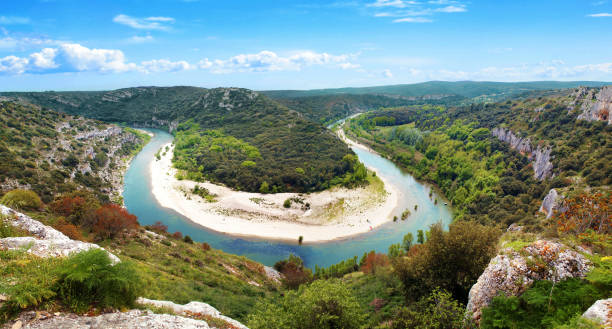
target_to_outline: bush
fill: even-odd
[[[95,224],[94,211],[100,207],[100,204],[95,195],[87,191],[81,190],[68,193],[56,198],[50,205],[52,211],[64,217],[73,224],[79,226],[84,226],[90,228]]]
[[[318,280],[307,286],[303,286],[297,291],[291,291],[278,301],[259,303],[252,314],[247,319],[248,326],[253,329],[272,329],[283,328],[306,329],[325,329],[340,328],[347,329],[360,328],[365,319],[365,315],[357,300],[350,290],[337,279],[330,280]]]
[[[452,293],[455,299],[465,303],[470,288],[476,281],[487,265],[489,261],[496,253],[496,245],[501,233],[498,229],[471,222],[457,221],[449,226],[449,232],[443,232],[441,224],[431,225],[427,241],[418,247],[414,245],[410,250],[409,257],[399,257],[394,260],[394,271],[403,283],[405,298],[416,300],[438,286]]]
[[[490,305],[482,310],[481,328],[553,328],[571,322],[573,317],[581,314],[597,300],[606,297],[591,284],[580,279],[573,278],[561,282],[555,285],[550,281],[539,281],[521,295],[517,297],[498,296],[494,298]]]
[[[40,209],[43,205],[43,204],[40,198],[34,191],[21,189],[17,189],[8,192],[0,199],[0,203],[5,205],[5,206],[20,210],[33,210]]]
[[[117,309],[133,307],[136,299],[142,291],[139,277],[131,263],[123,262],[113,266],[106,251],[99,249],[92,249],[82,252],[71,257],[58,269],[57,293],[59,298],[73,311],[79,313],[85,312],[93,306],[104,309],[109,307]]]
[[[93,228],[98,235],[104,238],[114,238],[119,233],[127,229],[135,229],[138,225],[136,216],[131,214],[125,209],[118,205],[114,204],[107,204],[95,211],[95,224]]]
[[[310,269],[304,267],[302,259],[298,256],[291,254],[288,259],[279,261],[274,264],[274,268],[278,271],[284,275],[282,282],[284,286],[290,289],[296,289],[302,284],[312,281],[312,273]]]
[[[408,307],[402,307],[394,319],[392,326],[393,329],[415,328],[434,329],[454,329],[464,327],[464,321],[465,307],[452,298],[451,294],[445,291],[436,289],[429,296],[421,298],[417,303],[412,304]]]
[[[291,207],[291,203],[292,203],[291,199],[286,199],[283,204],[284,209],[285,208],[289,208]]]
[[[183,240],[184,242],[189,244],[193,244],[193,242],[192,238],[188,235],[186,235]]]

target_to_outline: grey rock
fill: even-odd
[[[0,239],[0,249],[9,250],[27,250],[27,252],[40,257],[64,257],[76,253],[94,248],[105,250],[98,245],[71,239],[62,233],[49,226],[43,224],[35,220],[30,217],[0,204],[0,212],[5,215],[9,216],[9,224],[27,231],[36,237],[11,237]],[[113,264],[119,263],[121,259],[107,251],[108,254]]]
[[[559,197],[557,192],[555,189],[551,189],[547,195],[545,197],[542,202],[542,204],[539,210],[541,212],[545,214],[547,219],[551,217],[553,214],[555,209],[558,207],[557,202],[558,197]]]
[[[579,114],[578,119],[590,121],[595,121],[597,120],[607,122],[608,124],[612,124],[612,86],[604,86],[595,94],[593,100],[593,91],[589,92],[579,90],[576,94],[576,101],[582,100],[581,113]]]
[[[140,297],[137,299],[137,303],[146,306],[163,307],[171,309],[175,313],[181,315],[205,315],[220,319],[229,323],[235,327],[241,329],[249,329],[239,322],[223,315],[216,309],[208,304],[201,302],[193,301],[187,304],[182,305],[169,301],[153,300]]]
[[[539,144],[535,150],[529,138],[518,137],[511,130],[501,127],[497,127],[492,130],[492,135],[496,137],[500,140],[510,145],[510,147],[520,152],[521,154],[526,155],[531,159],[534,171],[534,177],[539,180],[544,180],[552,175],[553,166],[550,160],[551,158],[551,153],[552,149],[549,147],[543,147]]]
[[[72,314],[63,315],[43,320],[39,320],[25,325],[24,328],[33,329],[54,329],[58,328],[73,329],[125,329],[129,328],[152,329],[181,329],[185,328],[202,329],[210,329],[211,327],[204,321],[192,319],[174,315],[162,314],[155,314],[149,311],[133,310],[126,312],[109,313],[93,317],[79,316]]]
[[[277,270],[273,268],[268,266],[264,266],[265,273],[268,278],[276,282],[280,282],[280,281],[282,277],[281,273],[277,271]]]
[[[612,328],[612,298],[597,300],[582,316],[585,318],[595,321],[603,325],[607,328]]]
[[[466,314],[478,322],[481,316],[481,310],[488,305],[494,297],[501,293],[507,296],[515,296],[519,295],[529,288],[537,280],[550,280],[555,282],[574,277],[584,278],[592,267],[591,262],[580,254],[559,243],[545,240],[539,240],[523,248],[522,253],[508,249],[491,260],[487,267],[476,283],[470,290]],[[534,258],[542,261],[544,266],[535,266],[531,265]]]

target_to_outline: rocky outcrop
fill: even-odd
[[[182,329],[186,328],[201,329],[208,329],[212,328],[207,322],[174,315],[164,314],[155,314],[150,311],[134,310],[126,312],[109,313],[93,317],[87,316],[79,316],[75,314],[69,314],[57,316],[51,316],[44,319],[36,319],[31,322],[25,324],[22,328],[27,329],[54,329],[58,328],[81,329],[118,329],[131,328],[154,329]]]
[[[240,329],[249,329],[239,322],[223,315],[216,309],[208,304],[194,301],[184,305],[176,304],[172,302],[168,301],[152,300],[141,297],[137,299],[137,303],[146,306],[152,306],[160,308],[166,308],[170,309],[175,313],[179,315],[193,316],[198,317],[207,316],[220,319],[230,324],[234,327]]]
[[[555,189],[551,189],[547,195],[545,197],[542,202],[542,204],[539,210],[541,212],[545,214],[547,219],[551,217],[553,215],[554,211],[557,207],[557,200],[559,196],[558,195],[557,191]]]
[[[502,294],[509,296],[515,296],[519,295],[529,288],[537,280],[550,280],[555,282],[574,277],[584,277],[591,269],[591,262],[580,254],[559,243],[545,240],[539,240],[518,251],[507,249],[492,259],[487,267],[469,293],[469,299],[466,312],[468,316],[472,316],[474,320],[479,321],[481,316],[481,310],[488,305],[495,296]]]
[[[585,318],[595,321],[606,327],[604,328],[612,328],[612,298],[608,298],[608,299],[596,301],[582,316]]]
[[[595,95],[593,90],[588,91],[584,89],[580,89],[575,93],[576,101],[582,100],[582,104],[580,109],[581,113],[579,114],[578,119],[590,121],[595,121],[597,120],[607,122],[608,124],[612,124],[612,86],[604,86]]]
[[[0,249],[5,250],[27,250],[28,253],[41,257],[63,257],[75,253],[88,250],[93,248],[104,249],[95,244],[70,239],[62,233],[33,219],[28,216],[4,206],[0,204],[0,213],[9,217],[8,223],[23,230],[27,231],[35,237],[12,237],[0,239]],[[111,253],[107,252],[113,264],[120,262],[119,258]]]
[[[121,134],[123,131],[120,127],[114,126],[112,126],[102,130],[98,129],[95,129],[77,134],[75,137],[78,140],[83,139],[100,138],[104,138]]]
[[[540,145],[534,148],[529,138],[524,138],[516,136],[511,130],[501,127],[497,127],[492,130],[492,135],[496,137],[500,140],[510,145],[510,147],[518,151],[523,155],[527,155],[532,162],[534,173],[534,177],[539,180],[544,180],[552,175],[553,166],[550,160],[551,158],[551,153],[552,149],[549,147],[543,147]]]
[[[273,268],[268,266],[264,266],[264,270],[267,277],[275,282],[280,282],[280,281],[282,277],[281,273],[277,271],[277,270]]]

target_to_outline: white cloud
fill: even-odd
[[[388,69],[385,69],[382,73],[383,77],[386,78],[392,78],[393,76],[392,72]]]
[[[137,36],[133,36],[127,40],[130,43],[145,43],[154,41],[154,39],[151,35],[141,36],[135,35]]]
[[[28,62],[29,62],[27,58],[22,58],[14,56],[7,56],[0,59],[0,73],[11,74],[20,74],[24,73],[27,68]]]
[[[157,60],[145,61],[141,63],[140,70],[146,73],[172,72],[187,70],[194,68],[188,62],[184,61],[178,61],[174,62],[169,60],[163,59]]]
[[[468,10],[463,6],[454,6],[450,5],[452,6],[448,6],[440,8],[435,9],[436,12],[452,13],[465,12]]]
[[[46,48],[37,53],[30,54],[30,62],[35,68],[44,69],[48,69],[57,68],[58,64],[54,60],[57,54],[58,50],[53,48]]]
[[[0,39],[0,49],[5,50],[24,50],[30,48],[43,46],[48,45],[57,45],[62,43],[56,40],[42,38],[20,37],[13,37],[8,35]]]
[[[150,30],[168,30],[171,28],[163,23],[173,23],[175,19],[168,17],[158,17],[138,18],[129,16],[127,15],[121,14],[113,17],[113,22],[131,27],[135,29]]]
[[[121,50],[107,49],[90,49],[79,44],[62,44],[59,48],[59,53],[63,60],[69,65],[66,66],[73,68],[78,71],[120,72],[130,71],[136,69],[136,65],[132,63],[126,63],[124,54]]]
[[[297,71],[307,66],[320,65],[334,65],[344,69],[357,68],[357,65],[348,61],[357,55],[333,55],[326,53],[318,53],[310,51],[304,51],[296,52],[288,56],[280,56],[273,52],[265,50],[254,54],[242,54],[234,56],[225,60],[215,60],[203,59],[198,63],[198,67],[202,69],[208,69],[214,73],[249,72],[263,72],[287,70],[293,71]]]
[[[597,14],[592,14],[586,16],[593,17],[612,17],[612,13],[595,13]]]
[[[427,18],[417,17],[405,17],[407,18],[402,18],[393,20],[393,23],[430,23],[434,21],[432,20]]]
[[[25,17],[7,16],[0,16],[0,24],[3,25],[23,24],[28,24],[30,23],[30,19]]]
[[[420,2],[415,1],[395,0],[377,0],[373,3],[366,4],[366,7],[374,8],[373,17],[393,17],[392,23],[400,23],[404,22],[413,23],[429,23],[434,20],[423,16],[433,16],[442,13],[459,13],[468,11],[466,5],[459,1],[447,0],[422,1]]]

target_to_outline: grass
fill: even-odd
[[[190,244],[177,239],[167,237],[162,240],[148,238],[145,234],[141,233],[122,244],[105,241],[101,245],[118,255],[122,260],[130,260],[134,262],[146,288],[143,297],[152,299],[169,300],[179,304],[183,304],[193,301],[201,301],[209,304],[216,308],[225,315],[239,320],[243,319],[258,299],[264,298],[277,294],[277,285],[267,278],[262,265],[240,256],[231,255],[215,249],[204,250],[201,243]],[[249,283],[255,283],[259,286]]]

